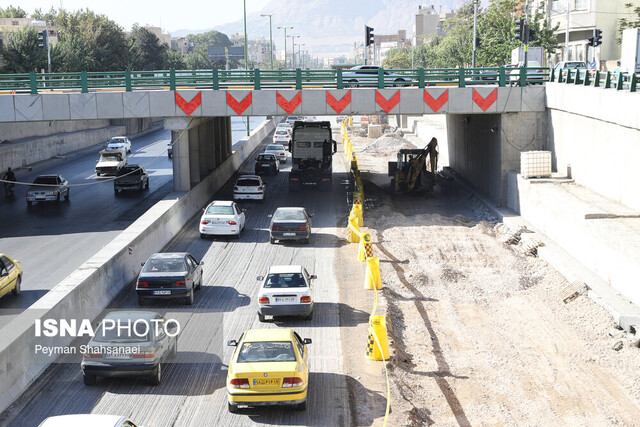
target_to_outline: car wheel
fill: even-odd
[[[31,201],[27,201],[27,206],[30,207],[32,206],[32,202]]]
[[[310,237],[308,237],[302,240],[303,242],[303,244],[309,244],[310,242]]]
[[[153,385],[160,385],[162,377],[162,363],[160,362],[157,367],[152,377],[150,383]]]
[[[143,183],[141,182],[139,185],[139,186],[138,190],[141,191],[143,191],[144,187]]]
[[[394,83],[396,84],[392,85],[395,87],[404,86],[402,83],[405,81],[402,79],[396,79]]]
[[[16,284],[13,290],[12,291],[13,295],[16,296],[20,295],[21,291],[21,278],[22,277],[18,276],[16,282]]]
[[[189,305],[193,305],[194,301],[194,292],[193,287],[190,292],[188,297],[186,299],[186,304]]]
[[[169,357],[172,359],[175,359],[177,355],[177,340],[176,340],[170,351]]]
[[[200,237],[201,239],[205,239],[206,237],[207,236],[203,233],[200,233]]]
[[[313,311],[312,311],[306,316],[304,316],[304,319],[307,320],[313,320]]]
[[[114,187],[114,192],[117,196],[119,192],[119,190]]]
[[[228,402],[228,411],[231,413],[237,413],[238,411],[238,405],[233,404],[230,402]]]
[[[56,202],[59,202],[60,200],[60,193],[58,193],[56,197]]]
[[[148,178],[145,185],[145,189],[147,189],[147,191],[150,187],[149,179]]]
[[[69,201],[70,195],[70,190],[68,190],[64,198],[65,198],[65,201]]]
[[[259,322],[264,323],[266,321],[265,316],[265,315],[258,313],[258,318]]]
[[[147,301],[145,298],[138,296],[138,304],[141,306],[146,305]]]
[[[83,374],[83,381],[86,386],[95,385],[97,381],[97,377],[95,375]]]
[[[276,239],[275,239],[272,237],[270,237],[270,242],[271,244],[275,244]]]
[[[306,401],[303,402],[296,405],[295,406],[295,410],[300,411],[305,411],[306,409]]]

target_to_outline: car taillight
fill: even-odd
[[[262,191],[263,189],[263,187],[259,187],[258,186],[257,191]]]
[[[290,178],[290,181],[299,181],[299,178],[292,178],[294,177]]]
[[[260,297],[259,299],[259,303],[262,304],[268,304],[270,301],[268,297]]]
[[[282,387],[284,388],[301,386],[303,384],[303,380],[301,378],[297,377],[285,377],[283,380]]]
[[[133,357],[136,358],[153,358],[155,357],[155,353],[153,352],[140,352],[142,353],[134,354]]]
[[[280,230],[280,227],[278,226],[274,226],[276,225],[272,226],[272,230],[276,230],[276,231]]]
[[[300,225],[299,230],[306,230],[307,228],[307,226],[305,225],[301,226]]]
[[[240,189],[236,186],[234,186],[234,190],[238,190]]]
[[[309,296],[302,296],[300,300],[301,303],[311,303],[311,297]]]
[[[148,287],[148,283],[147,282],[143,282],[139,281],[137,282],[137,286],[144,287]]]
[[[230,225],[237,225],[236,221],[231,220],[231,221],[226,222]]]
[[[210,221],[208,220],[202,220],[201,223],[202,225],[206,225],[210,223]]]
[[[103,354],[99,353],[84,353],[83,355],[84,357],[93,358],[103,358]]]
[[[249,385],[249,380],[246,378],[235,378],[230,380],[230,386],[234,388],[242,388],[246,389],[250,388]]]
[[[178,287],[185,286],[186,288],[187,283],[186,281],[176,281],[175,286]]]
[[[322,178],[321,180],[324,182],[326,182],[330,181],[330,178]]]

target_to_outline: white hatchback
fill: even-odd
[[[311,285],[313,280],[318,278],[314,275],[310,275],[304,267],[299,265],[288,265],[284,266],[270,266],[266,277],[258,276],[258,280],[262,282],[258,296],[258,317],[260,322],[264,322],[267,315],[276,316],[301,316],[308,320],[313,318],[314,299]]]
[[[291,139],[291,134],[288,130],[284,129],[276,129],[276,130],[273,136],[273,144],[277,144],[288,145]]]
[[[292,134],[293,129],[291,124],[290,124],[286,122],[282,122],[278,124],[276,128],[276,131],[280,130],[284,130],[288,131],[289,134]]]
[[[284,147],[283,145],[277,144],[271,144],[266,147],[265,152],[266,153],[271,154],[275,154],[277,159],[282,163],[286,163],[287,159],[287,152]]]
[[[256,175],[243,175],[239,177],[234,186],[234,200],[257,200],[264,201],[266,190],[266,183],[263,182],[260,176]]]
[[[245,225],[245,214],[243,209],[240,209],[236,203],[232,201],[213,201],[204,211],[199,224],[200,237],[204,238],[208,235],[230,235],[238,237]]]

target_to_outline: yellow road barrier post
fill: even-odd
[[[349,243],[356,243],[360,242],[358,221],[352,211],[349,217],[348,226],[348,235],[347,239]]]
[[[367,258],[373,256],[372,251],[371,238],[370,233],[362,233],[359,246],[358,253],[358,261],[365,262]]]
[[[385,316],[371,316],[369,323],[369,330],[366,353],[365,357],[370,360],[389,360],[389,350],[386,327],[386,321]]]
[[[380,266],[378,257],[366,257],[366,267],[364,285],[364,289],[376,290],[382,288],[381,279]]]

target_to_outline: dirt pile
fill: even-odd
[[[363,149],[362,152],[375,155],[385,155],[394,154],[401,149],[413,149],[417,147],[408,140],[397,134],[385,134]]]

